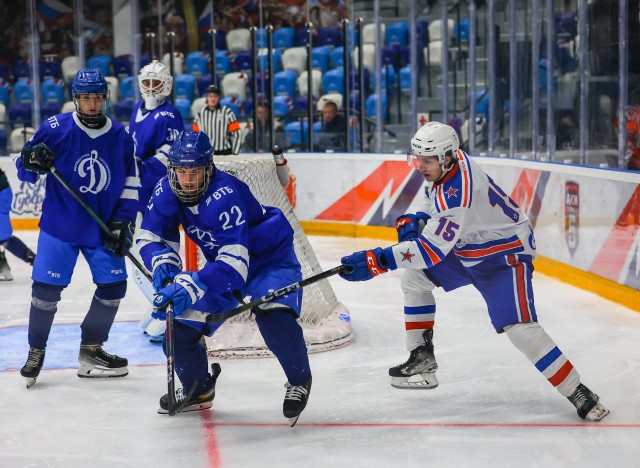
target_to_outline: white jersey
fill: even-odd
[[[426,186],[424,204],[419,211],[423,211],[431,216],[419,237],[411,241],[406,241],[393,246],[394,257],[399,268],[429,268],[439,263],[452,251],[467,266],[494,256],[515,253],[536,256],[535,243],[530,219],[506,193],[463,151],[457,150],[458,163],[441,180]]]

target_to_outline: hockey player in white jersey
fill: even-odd
[[[401,216],[397,222],[399,243],[391,247],[358,252],[342,258],[342,264],[354,267],[351,273],[339,273],[348,281],[364,281],[396,268],[405,268],[401,281],[404,294],[407,341],[410,357],[406,362],[389,370],[393,386],[399,388],[435,388],[438,384],[435,374],[437,368],[433,344],[433,329],[436,308],[432,290],[439,286],[448,291],[471,284],[479,290],[487,304],[492,324],[498,333],[505,333],[511,341],[561,394],[569,399],[582,419],[598,421],[610,412],[599,401],[599,397],[581,383],[579,373],[538,323],[532,285],[533,260],[536,255],[535,239],[529,218],[518,206],[467,154],[460,150],[457,134],[452,127],[436,122],[430,122],[419,129],[411,141],[408,157],[409,165],[420,171],[428,183],[424,205],[418,212]]]
[[[255,298],[302,280],[301,267],[293,248],[293,230],[280,208],[260,205],[245,183],[231,175],[216,169],[212,159],[214,150],[206,134],[201,132],[184,132],[173,145],[169,153],[168,175],[159,182],[150,201],[136,242],[146,266],[153,272],[153,285],[157,292],[154,304],[159,310],[154,314],[161,319],[167,318],[162,309],[171,301],[174,315],[175,368],[183,387],[175,398],[182,403],[189,389],[194,389],[193,397],[186,403],[183,412],[210,408],[215,395],[215,383],[221,369],[214,363],[213,374],[208,373],[207,354],[202,342],[203,335],[212,335],[223,323],[206,323],[207,314],[227,311],[237,307],[240,299],[250,296]],[[268,347],[278,359],[287,378],[283,413],[293,426],[307,403],[311,387],[311,372],[302,330],[296,320],[301,313],[302,297],[300,289],[253,309],[257,325]],[[184,226],[184,232],[202,251],[208,262],[197,272],[182,272],[179,254],[180,225]],[[168,399],[166,395],[161,398],[159,413],[168,413]]]

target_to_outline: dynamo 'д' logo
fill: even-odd
[[[83,155],[76,163],[75,169],[80,177],[88,181],[85,185],[81,185],[79,189],[81,193],[89,193],[96,194],[109,186],[111,176],[109,168],[105,161],[99,157],[97,150],[92,150],[90,155]]]

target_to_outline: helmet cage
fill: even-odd
[[[168,169],[168,179],[171,189],[180,201],[190,206],[192,206],[198,203],[207,189],[213,177],[215,166],[213,162],[211,162],[206,166],[175,166],[169,162]],[[176,170],[178,169],[191,168],[198,168],[203,167],[205,168],[202,184],[195,190],[184,190],[179,182]]]
[[[167,172],[170,186],[172,190],[181,202],[191,206],[197,204],[204,194],[208,187],[215,173],[215,166],[212,159],[213,152],[213,148],[208,137],[205,133],[199,132],[186,131],[181,133],[171,147],[168,156],[168,161]],[[195,190],[191,189],[185,190],[180,184],[178,177],[177,170],[184,168],[205,168],[202,184]]]

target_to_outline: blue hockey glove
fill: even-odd
[[[196,272],[186,272],[178,274],[174,279],[174,282],[160,290],[156,295],[154,301],[154,307],[157,309],[151,314],[155,319],[166,320],[166,314],[165,309],[168,303],[173,303],[173,313],[175,317],[180,315],[197,301],[203,298],[208,286],[201,283]]]
[[[352,270],[348,272],[340,270],[339,274],[342,278],[348,281],[365,281],[391,270],[395,270],[397,266],[390,247],[386,249],[377,248],[376,249],[356,252],[351,255],[343,257],[341,260],[342,265],[352,267]]]
[[[133,237],[135,229],[135,222],[129,221],[111,221],[108,226],[115,237],[107,237],[105,241],[105,247],[119,257],[123,257],[128,254],[133,243]]]
[[[412,240],[418,237],[430,217],[429,215],[423,212],[418,212],[414,214],[405,214],[398,217],[396,221],[396,229],[398,233],[398,242],[402,242],[408,240]]]
[[[46,174],[50,172],[55,162],[55,157],[52,151],[44,143],[39,143],[34,146],[26,145],[22,148],[21,155],[22,166],[26,169],[41,174]]]
[[[172,282],[174,280],[175,276],[182,272],[182,264],[180,256],[171,248],[166,248],[156,253],[152,258],[151,263],[153,274],[152,283],[153,287],[156,292],[162,289],[168,282]]]

